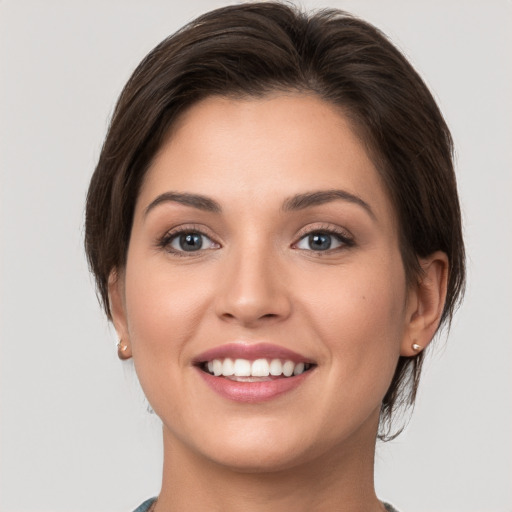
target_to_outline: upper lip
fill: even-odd
[[[226,344],[207,350],[196,356],[193,360],[193,364],[199,364],[217,359],[226,359],[224,358],[253,360],[260,359],[273,359],[290,360],[296,363],[300,362],[314,364],[314,361],[296,352],[278,345],[267,343],[244,343],[236,342]]]

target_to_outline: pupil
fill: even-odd
[[[202,246],[202,240],[200,235],[196,233],[190,234],[184,234],[180,236],[180,244],[184,251],[192,251],[199,250]]]
[[[331,244],[331,239],[330,235],[326,234],[320,234],[316,233],[318,234],[313,234],[309,235],[309,241],[310,245],[313,249],[320,250],[326,250],[330,248]]]

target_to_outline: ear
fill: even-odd
[[[417,282],[411,288],[409,292],[407,310],[407,319],[408,323],[401,347],[401,356],[412,357],[428,346],[434,336],[439,325],[445,303],[449,269],[448,257],[444,252],[438,251],[428,257],[420,259],[422,274]]]
[[[132,357],[131,341],[130,340],[127,321],[124,285],[124,274],[115,269],[110,272],[108,283],[109,297],[109,304],[113,323],[119,339],[118,346],[118,357],[123,360],[128,359]]]

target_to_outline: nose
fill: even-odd
[[[245,251],[239,250],[233,252],[225,262],[224,273],[216,300],[216,314],[224,321],[235,323],[248,327],[254,327],[284,320],[290,315],[292,308],[285,276],[275,254],[268,250],[257,250],[253,248]]]

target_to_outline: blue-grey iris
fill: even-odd
[[[195,233],[189,233],[187,234],[183,234],[179,236],[179,241],[181,248],[185,251],[196,251],[202,248],[203,243],[201,234]]]
[[[332,239],[330,234],[324,233],[315,233],[309,235],[308,239],[311,249],[316,250],[328,250],[331,246]]]

